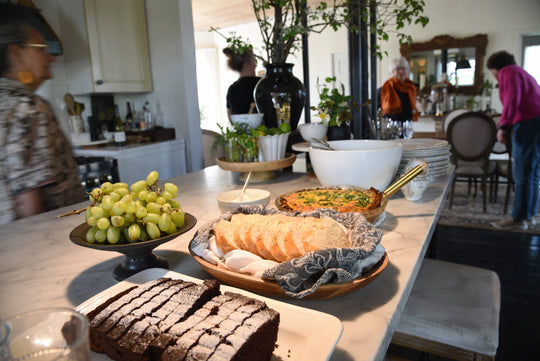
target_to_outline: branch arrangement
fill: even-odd
[[[430,19],[423,15],[425,0],[333,0],[328,2],[324,1],[292,0],[251,0],[252,7],[263,39],[263,57],[254,52],[256,57],[266,63],[285,63],[289,55],[300,49],[302,36],[311,33],[320,33],[329,27],[335,31],[345,25],[353,33],[361,33],[367,40],[367,35],[372,33],[376,34],[379,41],[387,41],[392,33],[399,39],[400,43],[412,41],[411,36],[400,31],[407,25],[418,24],[425,27]],[[219,32],[218,28],[210,28],[224,37],[232,49],[241,53],[246,48],[253,48],[249,41],[245,40],[233,33],[227,36]],[[358,26],[362,22],[369,25],[363,29]],[[382,56],[377,45],[375,49],[378,56]]]

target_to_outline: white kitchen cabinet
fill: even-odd
[[[118,164],[118,170],[120,181],[131,184],[138,180],[145,179],[149,172],[154,170],[158,171],[160,180],[168,179],[186,173],[185,139],[176,139],[162,142],[147,144],[135,145],[128,145],[124,147],[117,147],[113,145],[107,147],[84,149],[85,148],[74,149],[75,156],[80,157],[102,157],[110,159],[116,159]]]
[[[78,14],[84,19],[85,27],[75,23],[64,21],[66,36],[64,42],[67,74],[70,86],[69,91],[75,94],[108,93],[148,92],[153,91],[149,54],[145,7],[144,0],[83,0],[81,8],[76,1],[66,5],[72,9],[66,9],[71,16]]]

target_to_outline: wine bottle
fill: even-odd
[[[128,131],[133,131],[133,116],[130,102],[127,102],[127,111],[125,121],[125,130]]]
[[[124,126],[119,114],[118,105],[115,104],[115,129],[113,135],[113,137],[114,141],[117,146],[122,146],[126,145],[126,137],[124,129]]]

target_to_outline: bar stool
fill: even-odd
[[[494,360],[498,345],[498,337],[500,302],[500,282],[496,273],[490,270],[425,258],[395,333],[391,342],[397,345],[456,360]]]

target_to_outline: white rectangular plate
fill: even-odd
[[[277,347],[274,351],[271,361],[288,360],[304,360],[317,361],[329,360],[342,334],[343,326],[340,320],[334,316],[324,313],[274,300],[240,289],[221,284],[221,292],[228,291],[238,293],[263,301],[271,308],[280,313],[280,324],[278,334]],[[114,295],[132,286],[142,284],[163,277],[201,283],[202,280],[168,270],[157,268],[142,271],[92,297],[77,307],[78,312],[86,314]],[[107,361],[111,359],[106,355],[92,352],[92,361]]]

